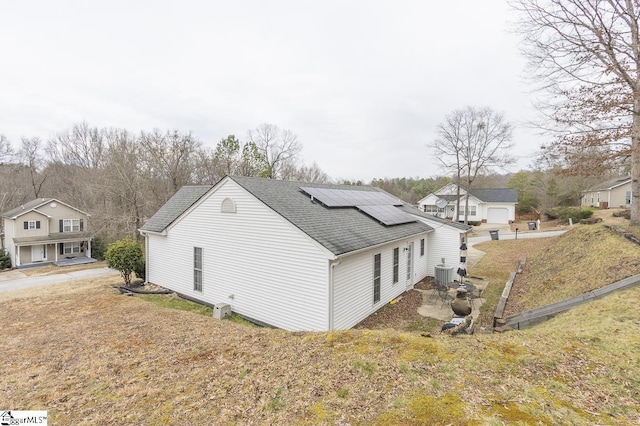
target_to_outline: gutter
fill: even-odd
[[[352,251],[337,255],[336,256],[337,259],[341,259],[347,256],[349,256],[363,252],[380,247],[400,241],[401,241],[415,237],[425,235],[429,233],[434,232],[434,229],[427,231],[420,232],[422,233],[413,234],[410,236],[400,238],[393,240],[391,240],[371,246],[368,246],[364,248]]]

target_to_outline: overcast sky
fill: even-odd
[[[524,77],[524,60],[518,50],[518,38],[507,30],[512,17],[504,0],[407,1],[399,0],[326,1],[279,0],[147,1],[57,1],[0,0],[0,131],[17,147],[22,136],[47,138],[84,120],[93,126],[125,128],[129,130],[174,129],[190,131],[210,147],[231,133],[245,141],[246,131],[266,122],[294,132],[303,146],[302,157],[306,165],[315,162],[334,179],[368,180],[384,177],[428,177],[443,173],[427,147],[435,138],[436,126],[454,109],[470,106],[487,106],[504,114],[516,127],[514,139],[520,161],[511,171],[528,166],[541,141],[521,124],[533,113]]]

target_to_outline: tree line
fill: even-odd
[[[244,142],[232,134],[223,139],[213,148],[208,148],[195,135],[175,130],[160,131],[156,129],[136,134],[125,129],[93,127],[83,121],[45,141],[37,137],[23,137],[15,150],[5,136],[0,135],[0,213],[37,198],[44,197],[58,198],[92,215],[92,230],[109,241],[128,235],[139,237],[136,230],[168,200],[181,186],[193,184],[213,185],[227,174],[315,182],[329,182],[329,177],[315,163],[308,167],[300,159],[302,145],[292,132],[271,124],[262,124],[248,131]]]

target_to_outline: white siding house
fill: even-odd
[[[500,223],[506,224],[515,221],[515,207],[517,203],[517,189],[509,188],[475,189],[470,192],[468,206],[466,204],[466,191],[460,187],[460,213],[456,212],[457,188],[455,184],[451,183],[436,191],[426,196],[418,202],[420,211],[442,218],[454,220],[457,216],[459,221],[465,221],[465,209],[468,210],[467,220],[471,222]]]
[[[403,218],[403,224],[385,225],[357,208],[332,208],[300,189],[306,187],[390,195],[376,188],[310,184],[266,179],[227,176],[214,186],[184,186],[139,230],[146,238],[147,281],[175,291],[181,295],[212,305],[226,302],[235,313],[255,321],[287,330],[325,330],[350,328],[433,272],[433,264],[440,262],[431,258],[432,238],[440,241],[434,252],[457,250],[461,234],[466,234],[469,226],[438,223],[438,233],[422,216],[427,216],[411,206],[401,204],[390,206],[392,214]]]

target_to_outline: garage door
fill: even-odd
[[[508,208],[489,208],[487,212],[487,223],[502,223],[506,224],[509,222],[508,213]]]

